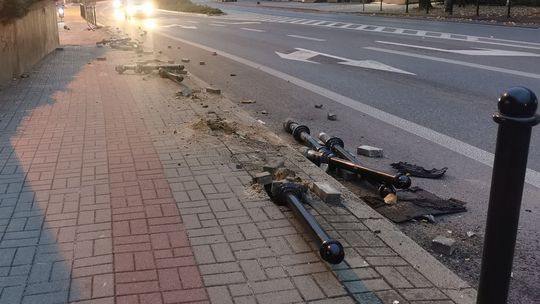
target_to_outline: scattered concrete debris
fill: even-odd
[[[266,115],[269,113],[265,110],[263,110],[262,109],[261,114]]]
[[[272,174],[268,172],[259,172],[261,173],[256,173],[254,177],[254,181],[259,184],[265,186],[263,185],[271,184],[273,180],[272,178]]]
[[[217,88],[211,87],[206,87],[206,91],[207,93],[216,94],[221,94],[221,90]]]
[[[213,52],[212,55],[213,56],[217,56],[217,52]]]
[[[263,125],[267,124],[263,121],[259,119],[258,118],[257,122]]]
[[[428,170],[423,167],[414,164],[410,164],[406,162],[399,162],[397,163],[392,163],[391,166],[395,169],[402,173],[408,174],[412,176],[426,178],[439,178],[444,175],[448,168],[444,167],[440,169],[434,169]]]
[[[250,100],[244,100],[240,102],[243,104],[252,104],[256,103],[256,101]]]
[[[56,51],[64,51],[64,48],[62,47],[58,47],[57,46]]]
[[[466,234],[469,238],[477,235],[476,234],[476,233],[472,231],[467,231]]]
[[[183,58],[182,57],[181,62],[187,63],[190,62],[190,59],[188,58]]]
[[[169,45],[169,46],[166,47],[169,49],[171,49],[173,47]]]
[[[29,74],[25,73],[24,73],[20,75],[21,76],[19,77],[24,79],[25,78],[29,78],[30,77]]]
[[[96,60],[99,61],[105,61],[108,59],[105,57],[97,57]]]
[[[233,77],[238,76],[236,74],[232,73],[231,72],[230,76]]]
[[[337,120],[337,115],[334,113],[329,112],[327,115],[328,120],[335,121]]]
[[[341,193],[328,184],[323,182],[315,182],[314,184],[313,182],[312,190],[323,202],[332,204],[339,203],[341,199]]]
[[[378,148],[367,145],[362,145],[358,147],[357,148],[357,154],[369,157],[376,158],[382,158],[383,156],[383,149]]]
[[[203,61],[201,61],[200,60],[199,65],[205,65],[205,62]]]
[[[70,28],[66,25],[65,25],[62,27],[66,30],[70,30]]]
[[[314,108],[320,109],[324,106],[321,104],[317,104],[313,106],[316,107]]]
[[[398,200],[396,204],[389,206],[379,196],[362,196],[361,198],[379,213],[394,222],[399,223],[421,218],[426,215],[437,215],[464,212],[468,210],[465,208],[466,203],[455,199],[443,199],[430,192],[418,187],[410,187],[410,188],[397,191]]]
[[[454,239],[442,236],[438,236],[432,240],[432,248],[435,252],[446,255],[452,255],[455,249],[454,244],[455,244],[455,240]]]
[[[295,181],[296,173],[293,171],[289,169],[283,167],[279,167],[281,168],[278,168],[272,173],[273,179],[278,180],[286,180]]]

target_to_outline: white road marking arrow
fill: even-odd
[[[172,24],[168,25],[160,26],[163,28],[167,28],[178,27],[186,29],[197,29],[197,27],[195,26],[188,26],[177,24]]]
[[[276,52],[277,55],[284,59],[293,60],[312,63],[318,64],[318,62],[311,61],[310,59],[316,56],[322,56],[339,60],[338,64],[370,69],[392,72],[411,75],[416,75],[410,72],[395,68],[376,61],[370,60],[354,60],[337,56],[332,55],[309,50],[300,48],[296,48],[294,52],[287,54]]]
[[[412,48],[429,50],[436,51],[451,53],[467,55],[474,56],[503,56],[526,57],[540,57],[540,54],[527,52],[513,51],[506,50],[488,49],[484,48],[480,49],[468,50],[461,50],[443,49],[431,47],[415,45],[405,44],[393,42],[383,41],[375,41],[378,43],[393,45],[402,46]]]

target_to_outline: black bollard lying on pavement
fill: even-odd
[[[159,75],[163,78],[168,78],[178,83],[182,82],[184,78],[180,75],[172,72],[166,69],[159,69]]]
[[[399,189],[405,189],[410,187],[411,181],[408,176],[399,173],[395,175],[372,169],[337,157],[333,155],[326,155],[318,151],[307,149],[305,152],[305,156],[310,160],[316,164],[319,164],[324,162],[328,163],[331,167],[344,169],[360,175],[367,179],[375,180],[381,183],[385,183]]]
[[[271,188],[272,198],[276,204],[283,205],[288,205],[289,208],[292,209],[296,216],[309,230],[313,235],[318,243],[319,247],[319,252],[322,259],[332,264],[338,264],[342,262],[344,258],[344,250],[342,244],[338,241],[331,238],[319,224],[313,216],[305,208],[301,200],[303,189],[302,185],[286,182],[273,182]]]
[[[399,189],[407,188],[411,185],[411,181],[408,176],[401,174],[394,175],[366,167],[348,160],[341,159],[334,154],[335,153],[310,135],[310,131],[308,127],[300,124],[289,118],[283,122],[283,126],[286,131],[292,134],[296,140],[307,145],[314,150],[312,154],[306,154],[306,157],[318,165],[322,163],[326,163],[332,166],[350,171],[360,175],[367,179],[392,186]]]
[[[534,93],[525,87],[512,87],[499,98],[498,107],[499,112],[493,115],[494,121],[499,124],[496,146],[488,211],[485,234],[481,272],[477,300],[477,304],[502,304],[507,302],[514,251],[517,233],[524,182],[532,127],[540,123],[540,117],[536,112],[538,105],[538,100]]]
[[[184,66],[179,64],[138,64],[137,66],[138,72],[147,74],[153,72],[151,71],[163,69],[168,70],[172,72],[176,72],[180,71],[184,69]]]
[[[283,126],[286,131],[292,134],[297,141],[307,145],[308,146],[313,149],[320,152],[325,153],[325,155],[332,155],[333,157],[332,151],[322,144],[315,138],[310,135],[310,130],[306,125],[301,125],[290,118],[289,118],[284,121]]]
[[[114,70],[120,74],[122,74],[126,71],[131,70],[139,74],[138,65],[117,65]]]
[[[332,151],[339,157],[347,160],[358,165],[361,165],[357,158],[344,148],[344,143],[342,139],[338,137],[331,136],[323,132],[319,133],[319,138],[325,145],[328,148]],[[393,185],[382,182],[375,179],[370,178],[366,176],[366,181],[368,181],[372,186],[376,188],[378,193],[383,199],[387,198],[392,201],[395,201],[395,195],[396,191]],[[390,194],[393,198],[388,197]]]

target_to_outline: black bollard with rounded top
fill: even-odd
[[[310,213],[306,210],[301,201],[302,193],[302,186],[298,184],[286,182],[273,182],[271,188],[272,199],[278,204],[283,205],[287,204],[293,211],[297,217],[309,230],[313,235],[319,244],[319,252],[322,259],[332,264],[338,264],[342,262],[344,258],[344,248],[340,242],[331,238]]]
[[[507,300],[515,245],[519,219],[520,209],[532,127],[540,122],[540,117],[536,112],[538,105],[538,99],[532,91],[524,87],[511,87],[499,99],[498,106],[499,112],[493,115],[494,122],[499,123],[487,219],[486,226],[480,281],[478,291],[477,304],[506,304]]]

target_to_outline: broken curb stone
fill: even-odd
[[[455,244],[455,240],[454,239],[438,235],[436,238],[432,240],[432,248],[435,252],[446,255],[451,255],[455,249],[454,244]]]
[[[313,183],[313,191],[323,202],[332,204],[335,203],[339,203],[341,199],[341,193],[328,184],[326,183],[320,182],[317,182]]]
[[[272,183],[273,179],[272,178],[272,174],[268,172],[260,172],[255,174],[254,179],[255,182],[263,186],[267,185]]]
[[[183,58],[182,57],[181,62],[187,63],[190,62],[190,59],[188,58]]]
[[[243,104],[252,104],[257,103],[255,101],[251,100],[244,100],[240,102]]]
[[[205,62],[203,61],[201,61],[200,60],[199,65],[205,65]]]
[[[358,147],[357,148],[357,154],[369,157],[376,158],[382,158],[383,156],[383,150],[379,148],[366,145],[362,145]]]

